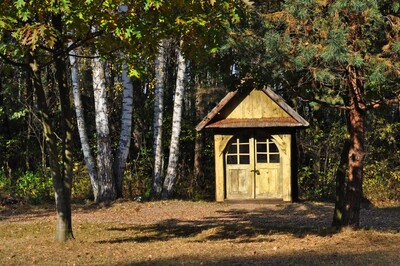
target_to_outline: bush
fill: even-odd
[[[398,201],[400,198],[400,171],[392,170],[389,166],[388,160],[382,160],[382,161],[365,166],[365,178],[363,184],[363,193],[366,198],[375,204],[378,204],[386,202]]]
[[[330,171],[325,174],[321,173],[315,174],[309,167],[305,166],[299,169],[299,173],[298,175],[299,181],[299,192],[300,198],[308,200],[325,201],[333,201],[335,196],[335,178],[332,171]]]
[[[2,199],[9,195],[6,194],[10,194],[9,188],[11,187],[11,180],[8,178],[3,170],[0,170],[0,199]]]
[[[26,171],[16,180],[14,188],[10,188],[14,191],[15,196],[23,199],[35,204],[41,203],[47,200],[53,199],[54,197],[53,188],[53,184],[52,179],[47,177],[40,171],[34,172]]]
[[[94,198],[92,189],[89,176],[87,169],[85,165],[81,163],[75,163],[74,166],[73,173],[72,190],[71,194],[72,200],[76,201],[93,200],[93,197]]]

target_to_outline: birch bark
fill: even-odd
[[[117,197],[123,197],[123,177],[125,164],[127,159],[130,147],[131,140],[132,124],[133,100],[133,85],[131,79],[127,73],[127,66],[125,62],[123,63],[122,78],[124,86],[122,104],[121,126],[121,130],[118,147],[113,167],[114,171],[114,177],[116,185],[116,193]]]
[[[169,157],[167,172],[164,182],[162,194],[163,198],[169,198],[173,193],[174,189],[174,185],[176,181],[177,171],[177,167],[179,155],[179,138],[181,130],[182,111],[182,107],[183,99],[185,88],[184,83],[186,67],[185,60],[182,54],[181,48],[182,42],[177,49],[177,63],[178,61],[177,73],[176,86],[174,98],[173,119],[172,126],[172,130],[170,146]]]
[[[97,201],[98,191],[98,179],[95,159],[94,158],[90,147],[88,135],[86,129],[86,124],[84,116],[84,111],[82,103],[81,96],[79,78],[78,66],[76,58],[76,52],[71,49],[69,58],[71,67],[72,90],[75,108],[78,130],[79,135],[83,153],[85,163],[87,167],[89,175],[95,201]]]
[[[93,75],[93,82],[95,106],[95,115],[97,139],[97,156],[98,190],[97,202],[108,202],[113,200],[116,198],[116,194],[112,171],[112,161],[111,144],[109,130],[107,98],[107,93],[105,83],[104,67],[99,57],[97,57],[92,61]]]
[[[165,47],[166,41],[162,40],[159,44],[159,48],[157,56],[155,62],[155,78],[156,82],[155,87],[154,114],[154,123],[153,121],[154,135],[153,145],[154,153],[154,168],[153,173],[152,196],[155,198],[159,198],[161,194],[162,189],[163,171],[162,167],[163,163],[162,142],[162,138],[163,106],[164,90],[165,68]]]

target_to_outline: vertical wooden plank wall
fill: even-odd
[[[215,171],[215,186],[216,192],[215,190],[216,202],[220,202],[224,201],[225,197],[225,175],[224,154],[224,150],[226,146],[229,141],[233,136],[234,135],[227,135],[215,134],[214,137],[214,143]]]

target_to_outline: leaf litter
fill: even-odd
[[[361,229],[356,231],[337,231],[330,227],[333,211],[333,205],[329,203],[316,203],[308,202],[289,204],[224,203],[180,201],[168,201],[146,202],[119,201],[107,206],[100,206],[93,204],[73,205],[73,226],[76,239],[65,243],[54,242],[55,215],[53,206],[14,206],[12,210],[6,208],[0,209],[0,240],[4,243],[0,249],[0,265],[139,265],[319,265],[323,264],[342,265],[400,265],[400,259],[400,206],[361,209]]]

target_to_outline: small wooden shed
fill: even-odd
[[[294,110],[278,95],[268,88],[229,92],[213,110],[197,125],[196,130],[200,131],[205,128],[213,129],[214,141],[216,201],[235,200],[252,200],[257,199],[270,200],[296,201],[298,196],[297,167],[295,129],[307,127],[309,123]]]

